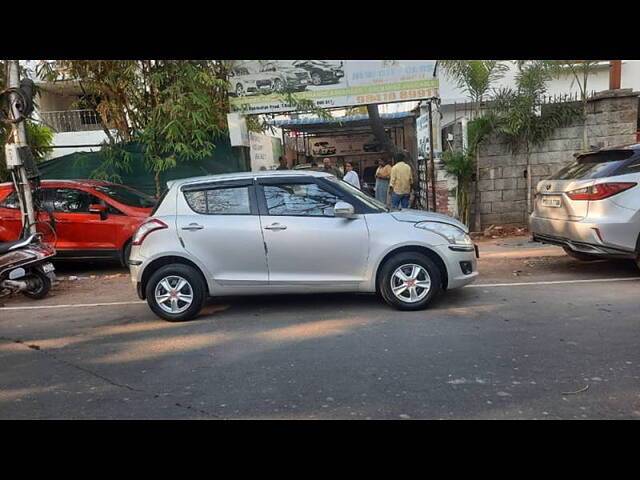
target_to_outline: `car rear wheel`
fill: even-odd
[[[566,254],[578,260],[583,261],[591,261],[599,259],[599,257],[597,256],[575,251],[567,247],[563,247],[563,248]]]
[[[244,89],[242,85],[243,84],[237,84],[236,89],[236,96],[243,96],[244,94]]]
[[[440,270],[431,259],[420,253],[408,252],[396,255],[390,259],[383,265],[379,281],[379,290],[384,300],[392,306],[400,310],[418,310],[423,309],[442,291],[442,275]]]
[[[199,272],[189,265],[179,264],[171,264],[162,267],[153,273],[146,286],[146,297],[150,308],[159,317],[171,322],[177,322],[189,320],[197,316],[204,304],[208,295],[206,284]]]

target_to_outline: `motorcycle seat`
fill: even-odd
[[[22,247],[28,245],[32,242],[33,237],[28,237],[30,238],[15,240],[17,241],[5,242],[0,242],[0,254],[8,253],[8,252]]]

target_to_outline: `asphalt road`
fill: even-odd
[[[0,311],[0,419],[636,419],[640,418],[640,313],[638,307],[639,274],[630,264],[601,262],[582,264],[566,257],[511,258],[499,255],[482,260],[483,275],[475,286],[449,292],[423,312],[396,312],[372,295],[328,295],[231,298],[210,304],[202,316],[190,323],[172,324],[160,320],[132,294],[126,277],[88,280],[36,305],[47,307],[33,310],[34,303],[11,299]],[[49,308],[56,305],[104,302],[127,302],[119,305]]]

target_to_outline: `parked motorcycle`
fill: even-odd
[[[20,292],[31,299],[41,299],[47,295],[55,278],[54,265],[48,260],[56,254],[55,249],[41,242],[39,234],[34,234],[25,239],[4,243],[0,243],[0,295],[15,292]]]

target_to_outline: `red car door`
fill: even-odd
[[[12,241],[18,239],[21,229],[21,214],[17,194],[12,190],[4,199],[0,199],[0,241]]]
[[[22,217],[18,197],[16,192],[12,190],[4,199],[0,200],[0,241],[10,241],[18,239],[22,230]],[[36,190],[33,195],[37,203],[41,203],[42,199],[42,190]],[[47,227],[41,225],[37,225],[36,229],[40,232],[46,235],[49,233]],[[39,221],[47,222],[47,215],[41,212],[39,216]]]
[[[57,241],[56,247],[60,250],[89,251],[110,250],[116,250],[116,224],[108,219],[102,220],[99,214],[89,212],[90,205],[102,203],[98,198],[83,190],[71,188],[46,188],[46,197],[53,210],[56,225]]]

